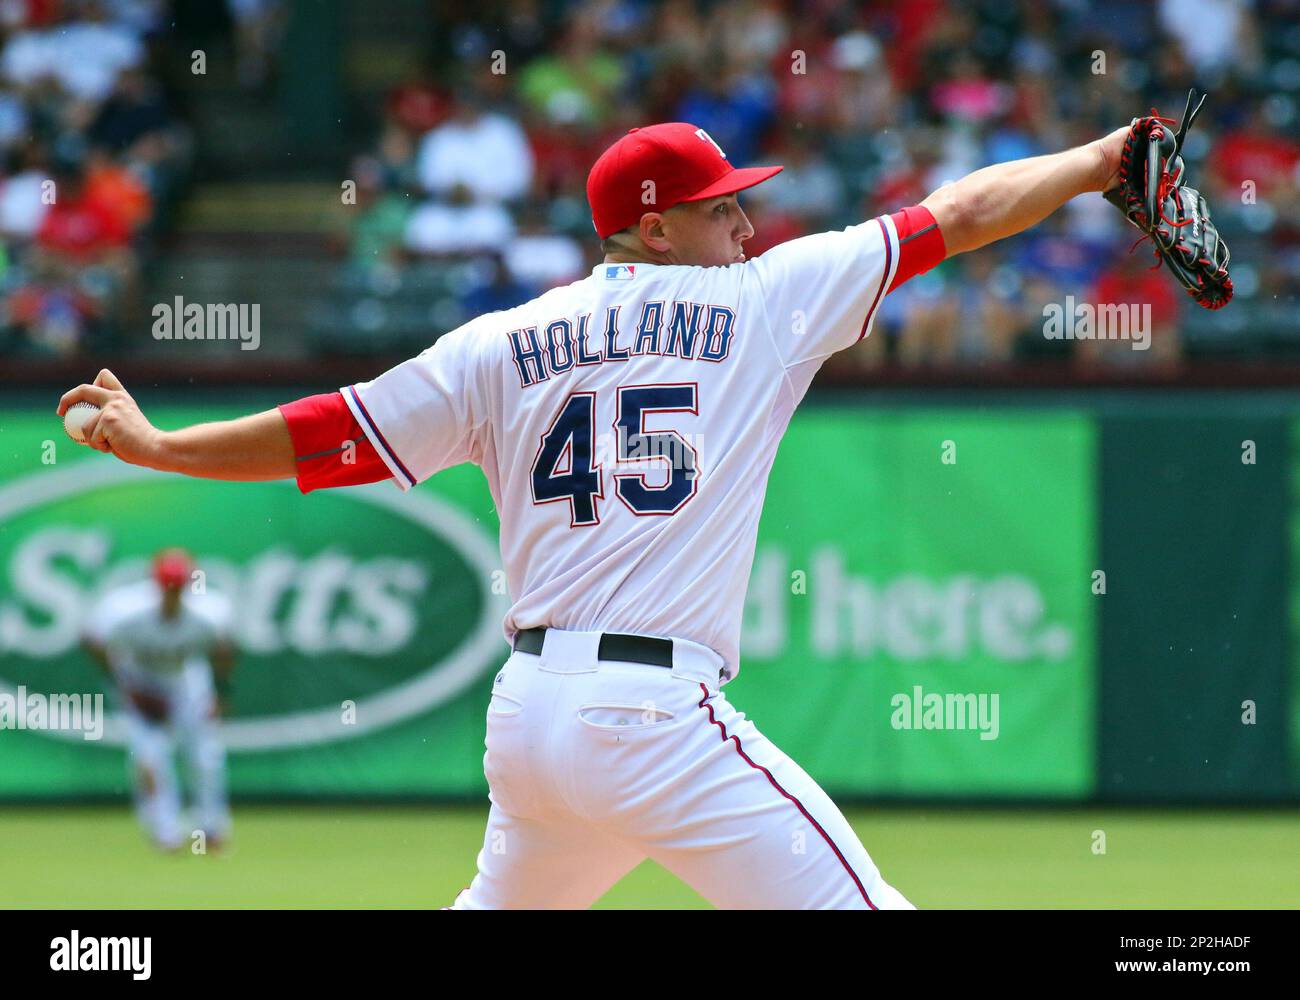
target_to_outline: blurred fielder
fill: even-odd
[[[103,409],[86,427],[90,445],[133,464],[233,481],[296,477],[302,490],[392,479],[402,491],[457,463],[472,462],[484,469],[500,518],[500,544],[513,603],[503,624],[513,652],[496,678],[487,715],[485,767],[492,803],[477,875],[456,901],[457,908],[587,907],[646,856],[658,861],[719,907],[909,909],[905,897],[885,881],[849,823],[815,781],[730,704],[721,689],[740,669],[741,614],[769,470],[789,420],[823,361],[867,337],[884,295],[943,260],[1029,228],[1074,196],[1118,187],[1129,127],[1069,151],[986,167],[889,216],[787,242],[750,261],[742,247],[754,232],[735,194],[774,175],[780,167],[735,168],[703,128],[671,122],[633,130],[601,155],[588,177],[588,196],[605,259],[589,276],[512,309],[480,316],[379,378],[241,419],[169,432],[155,430],[111,371],[65,394],[58,412],[83,399]]]
[[[193,593],[190,587],[193,562],[184,550],[168,548],[155,557],[152,578],[107,592],[93,611],[82,635],[86,649],[114,680],[126,722],[131,775],[137,816],[159,849],[172,850],[181,847],[192,830],[203,831],[208,848],[220,848],[229,835],[231,823],[225,787],[225,753],[219,732],[219,691],[224,691],[234,664],[230,606],[223,596],[211,593]],[[193,792],[192,828],[183,823],[181,791],[174,759],[178,748],[183,752]]]

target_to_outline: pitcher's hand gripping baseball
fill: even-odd
[[[161,433],[151,425],[134,400],[111,371],[102,369],[92,384],[83,384],[64,394],[60,401],[57,412],[62,417],[71,406],[79,402],[87,402],[99,407],[101,411],[82,426],[83,443],[102,452],[111,452],[128,463],[155,468],[159,453]]]

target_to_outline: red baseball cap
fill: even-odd
[[[192,569],[192,559],[184,549],[176,548],[169,548],[161,551],[155,557],[153,565],[153,577],[159,585],[165,587],[180,587],[189,582]]]
[[[587,192],[596,231],[600,239],[636,224],[645,212],[664,211],[677,204],[734,193],[758,184],[781,171],[781,166],[735,168],[706,130],[687,123],[674,122],[632,129],[601,154],[588,175]]]

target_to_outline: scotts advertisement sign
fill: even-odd
[[[1093,789],[1093,513],[1092,426],[1073,416],[805,408],[792,425],[773,470],[746,610],[743,673],[727,694],[832,791],[866,794],[1083,796]],[[71,444],[47,414],[0,413],[0,692],[105,692],[105,682],[78,647],[81,625],[99,593],[145,574],[153,551],[177,543],[196,553],[204,586],[233,600],[240,656],[224,728],[236,794],[482,794],[483,715],[495,670],[507,652],[499,627],[507,603],[496,545],[496,516],[481,472],[468,466],[450,470],[406,495],[388,484],[300,495],[292,483],[224,484],[134,469]],[[102,741],[89,742],[72,732],[0,730],[0,793],[30,796],[117,793],[125,788],[120,718],[110,697]],[[233,414],[175,409],[155,414],[160,426],[176,426]]]
[[[506,604],[496,545],[496,521],[478,470],[457,470],[446,495],[427,488],[405,496],[390,484],[301,495],[292,482],[233,484],[195,480],[138,469],[72,444],[52,417],[5,414],[0,445],[0,693],[93,693],[107,690],[105,681],[80,648],[80,629],[100,594],[148,574],[151,555],[168,544],[188,547],[202,572],[195,585],[228,596],[235,608],[235,639],[240,649],[224,731],[237,785],[268,790],[416,791],[434,786],[415,761],[452,731],[436,722],[448,710],[463,764],[455,778],[463,790],[481,783],[482,702],[506,650],[499,624]],[[0,730],[0,791],[81,791],[122,784],[122,720],[110,695],[102,741],[87,742],[80,732]],[[213,418],[213,413],[160,413],[163,426]],[[457,500],[457,481],[474,494],[473,504]],[[436,773],[438,760],[424,761]]]

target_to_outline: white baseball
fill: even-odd
[[[66,433],[76,442],[85,443],[85,436],[83,429],[90,420],[101,411],[99,406],[88,402],[78,402],[69,407],[64,416],[64,425]]]

